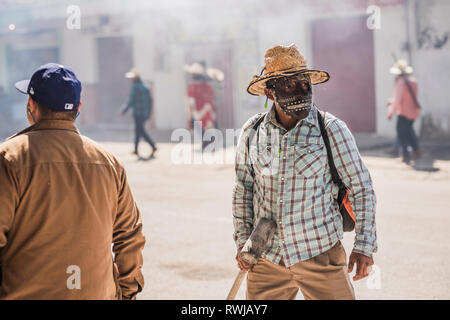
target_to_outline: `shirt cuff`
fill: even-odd
[[[362,249],[355,246],[352,251],[353,252],[365,255],[366,256],[371,258],[373,257],[373,253],[377,251],[376,250],[372,250]]]
[[[242,248],[245,244],[247,240],[250,236],[251,235],[239,235],[239,236],[235,233],[234,232],[233,237],[234,238],[236,245],[237,249],[238,249]]]

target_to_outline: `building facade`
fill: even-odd
[[[71,66],[83,83],[83,111],[79,121],[81,126],[127,126],[126,122],[118,116],[127,99],[129,84],[123,75],[132,67],[139,68],[143,79],[152,87],[154,102],[153,126],[160,129],[171,129],[186,127],[185,101],[186,89],[186,76],[183,66],[196,61],[205,61],[208,66],[218,68],[224,72],[225,80],[216,86],[218,125],[222,128],[238,128],[252,115],[263,110],[264,98],[250,96],[245,90],[253,75],[260,73],[266,49],[275,45],[295,43],[306,56],[310,67],[328,71],[331,75],[330,81],[315,88],[316,102],[319,108],[329,111],[346,121],[354,132],[391,136],[395,135],[395,123],[387,120],[387,100],[392,94],[394,79],[388,70],[394,62],[393,56],[407,59],[412,63],[419,86],[419,99],[423,108],[422,114],[442,133],[450,135],[450,112],[444,89],[450,85],[450,78],[444,72],[450,64],[450,45],[447,40],[450,29],[450,3],[445,0],[422,1],[414,0],[351,0],[341,1],[285,0],[265,3],[257,0],[219,2],[198,0],[187,1],[173,0],[163,4],[151,1],[122,0],[50,1],[25,1],[21,4],[3,4],[0,11],[0,122],[9,123],[23,119],[23,99],[14,94],[12,84],[28,76],[34,68],[45,62],[54,61]],[[419,131],[422,122],[416,124]]]

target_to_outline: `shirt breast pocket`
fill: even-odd
[[[296,144],[295,147],[294,158],[295,156],[294,163],[295,169],[297,174],[305,178],[324,175],[326,171],[325,170],[327,158],[324,145],[316,144]]]
[[[274,159],[274,155],[270,146],[266,146],[258,149],[253,147],[250,152],[252,153],[250,158],[252,162],[253,167],[256,173],[263,176],[268,176],[272,175],[273,168],[272,167]]]

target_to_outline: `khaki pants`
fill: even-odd
[[[339,240],[336,245],[328,251],[321,254],[308,260],[300,262],[290,267],[285,267],[282,261],[280,265],[274,264],[265,259],[260,259],[247,276],[247,299],[252,300],[291,300],[295,299],[299,289],[300,289],[305,299],[309,300],[314,299],[322,299],[327,300],[342,299],[355,300],[354,290],[347,271],[346,254],[342,245]]]

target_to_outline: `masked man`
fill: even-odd
[[[346,254],[340,241],[343,237],[343,221],[336,202],[338,187],[333,183],[327,159],[327,153],[318,122],[318,110],[313,104],[311,86],[325,82],[330,78],[327,72],[307,69],[305,58],[293,44],[288,47],[277,46],[266,51],[263,74],[254,77],[247,90],[252,95],[264,95],[274,103],[269,112],[252,117],[244,126],[238,143],[236,159],[236,182],[233,192],[233,205],[234,237],[238,250],[237,259],[240,270],[249,270],[247,278],[247,299],[294,299],[300,289],[305,299],[355,299],[354,291],[348,275],[356,263],[356,274],[353,279],[358,280],[367,276],[373,263],[372,254],[377,251],[375,222],[375,209],[376,201],[370,175],[361,158],[352,135],[344,122],[329,114],[325,114],[324,121],[330,142],[335,165],[343,182],[350,192],[351,205],[356,217],[356,234],[354,246],[347,267]],[[272,219],[277,222],[277,230],[258,263],[252,267],[239,258],[239,253],[259,220],[264,217]]]

